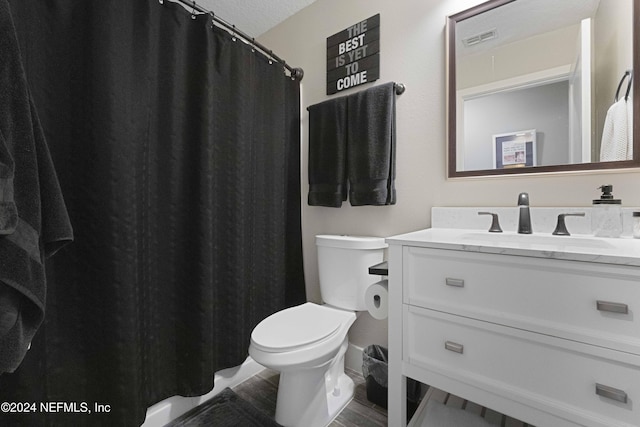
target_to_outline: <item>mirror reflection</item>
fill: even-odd
[[[633,0],[517,0],[455,22],[455,68],[449,71],[455,76],[455,93],[449,93],[449,102],[455,102],[455,120],[450,120],[450,127],[454,126],[455,146],[455,171],[492,171],[510,169],[633,160],[632,72],[633,66]]]

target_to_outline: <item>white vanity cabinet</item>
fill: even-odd
[[[518,242],[505,244],[466,242],[462,231],[422,231],[387,239],[389,245],[389,427],[405,426],[406,377],[410,377],[538,427],[587,426],[594,427],[640,427],[640,257],[626,249],[600,254],[601,249],[564,247],[555,249]]]

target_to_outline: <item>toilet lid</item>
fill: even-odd
[[[251,337],[253,344],[265,351],[276,352],[283,352],[306,346],[323,340],[338,332],[344,322],[348,319],[349,315],[354,316],[353,312],[343,311],[311,303],[307,303],[283,310],[273,314],[262,321],[254,328]]]

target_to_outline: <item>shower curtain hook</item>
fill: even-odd
[[[209,11],[209,13],[211,17],[211,28],[213,31],[215,24],[215,15],[213,11]]]
[[[255,53],[255,39],[256,38],[252,37],[251,42],[251,49],[252,53]]]
[[[196,19],[196,1],[193,1],[193,6],[191,14],[191,19],[194,20]]]
[[[272,65],[273,63],[272,57],[273,59],[273,54],[272,50],[269,50],[269,56],[270,54],[269,60],[269,64]]]
[[[163,0],[159,0],[159,2],[161,5],[165,3],[164,2]]]
[[[232,37],[232,41],[236,42],[236,29],[235,25],[232,25],[232,32],[233,30]]]

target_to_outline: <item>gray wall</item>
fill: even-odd
[[[493,143],[493,135],[535,129],[537,134],[537,166],[544,165],[567,164],[569,156],[569,131],[568,81],[561,82],[483,96],[464,102],[464,130],[465,170],[493,169],[492,149]]]

